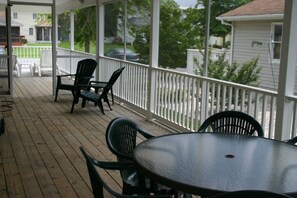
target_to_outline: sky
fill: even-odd
[[[191,7],[195,6],[195,5],[197,2],[197,0],[175,0],[175,2],[176,2],[182,7]]]

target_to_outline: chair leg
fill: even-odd
[[[105,115],[103,106],[101,101],[100,98],[97,102],[97,104],[99,108],[103,115],[104,114]]]
[[[72,112],[73,114],[74,106],[76,103],[76,98],[74,98],[73,101],[71,110],[71,114]]]
[[[83,109],[86,105],[86,99],[83,99],[82,103],[82,107]]]
[[[57,86],[55,96],[55,100],[53,101],[57,102],[57,98],[59,90]]]
[[[108,99],[106,95],[106,99],[105,97],[104,100],[108,105],[111,111],[113,109],[111,107]]]
[[[114,106],[114,99],[113,90],[111,86],[111,93],[112,103]]]

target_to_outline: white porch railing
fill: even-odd
[[[120,101],[125,103],[137,111],[148,116],[152,115],[152,117],[170,126],[182,131],[197,131],[201,123],[209,116],[217,112],[227,110],[239,110],[249,114],[259,121],[264,129],[265,137],[274,138],[277,97],[277,92],[223,81],[174,71],[160,68],[152,68],[152,77],[154,85],[150,91],[148,84],[149,67],[146,65],[130,62],[104,57],[99,57],[100,64],[99,80],[108,81],[112,73],[118,68],[126,67],[121,76],[114,86],[114,94]],[[58,48],[57,62],[65,73],[73,73],[76,69],[77,62],[84,58],[95,58],[95,55],[91,54],[71,51],[67,49]],[[296,136],[297,132],[297,96],[291,96],[286,99],[292,103],[293,110],[290,122],[291,130],[291,136]],[[24,57],[37,57],[38,52],[30,51],[35,55],[28,55]],[[149,100],[153,108],[149,109],[148,104]],[[16,47],[14,53],[21,54]],[[153,99],[148,98],[151,94]],[[31,52],[24,52],[26,54]]]
[[[17,61],[19,64],[28,65],[34,65],[34,63],[39,63],[40,59],[40,53],[42,50],[51,49],[51,46],[13,46],[13,54],[17,56]]]
[[[275,130],[275,125],[277,92],[228,82],[204,77],[187,74],[159,68],[152,68],[155,85],[152,89],[152,94],[155,101],[151,101],[153,108],[152,114],[154,118],[177,129],[187,131],[197,131],[201,123],[209,116],[217,112],[227,110],[238,110],[249,114],[259,121],[264,129],[265,133],[265,137],[274,138]],[[148,115],[149,110],[147,106],[148,99],[148,66],[124,61],[115,60],[107,58],[101,58],[102,74],[102,80],[107,80],[113,71],[119,67],[126,67],[120,79],[116,84],[114,90],[114,94],[120,98],[120,100],[131,105],[134,109]],[[294,103],[294,111],[292,116],[291,129],[292,136],[296,136],[297,110],[297,97],[291,97],[287,99]]]

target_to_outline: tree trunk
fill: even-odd
[[[85,38],[85,52],[90,53],[90,37],[86,35]]]

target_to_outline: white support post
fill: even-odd
[[[56,84],[57,79],[56,81],[57,71],[56,73],[57,67],[57,32],[58,28],[57,21],[58,16],[56,14],[56,0],[53,0],[53,4],[51,8],[52,14],[52,28],[53,26],[55,30],[52,31],[52,63],[54,63],[52,67],[52,79],[53,85],[52,84],[53,89],[52,92],[53,96],[55,94]]]
[[[206,20],[205,35],[205,43],[204,58],[203,56],[204,62],[204,69],[203,76],[207,77],[208,73],[208,62],[209,56],[208,58],[209,42],[209,35],[210,29],[209,31],[210,25],[211,7],[211,0],[208,0],[207,3],[207,15]],[[201,108],[201,115],[200,119],[201,123],[206,119],[206,115],[208,114],[208,96],[207,85],[205,81],[203,81],[202,85],[202,89]]]
[[[100,80],[102,76],[99,75],[103,72],[100,72],[102,68],[101,65],[100,56],[103,56],[104,54],[104,5],[101,0],[97,0],[96,3],[96,8],[97,6],[96,13],[96,18],[97,16],[96,25],[96,59],[98,63],[98,65],[96,71],[96,80]]]
[[[70,13],[70,45],[71,51],[74,51],[75,47],[74,49],[74,29],[75,31],[74,26],[74,10],[71,10]]]
[[[153,68],[157,68],[158,67],[159,53],[159,32],[160,12],[160,0],[151,0],[152,4],[151,17],[151,36],[150,34],[151,39],[150,56],[148,74],[148,96],[147,113],[147,117],[149,120],[152,119],[152,113],[154,110],[154,101],[155,95],[156,83],[155,76],[153,72]]]
[[[292,103],[289,102],[286,97],[289,96],[294,95],[294,90],[296,69],[297,49],[297,39],[296,35],[297,29],[297,20],[295,20],[297,17],[297,0],[286,0],[285,4],[283,30],[281,56],[279,75],[278,93],[277,102],[277,106],[275,134],[275,139],[281,140],[285,139],[290,138],[290,131],[292,119],[292,114],[293,108]]]

